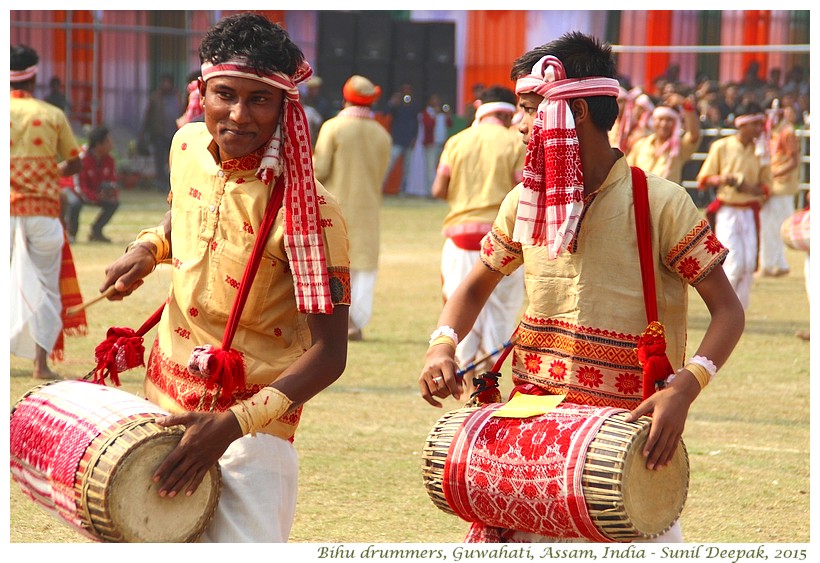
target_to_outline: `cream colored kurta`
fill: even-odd
[[[710,147],[707,155],[696,178],[700,184],[707,176],[733,174],[740,175],[744,181],[754,184],[759,183],[771,188],[772,182],[770,166],[761,164],[760,158],[756,155],[754,142],[745,147],[739,140],[737,135],[731,135],[714,141]],[[762,203],[764,196],[742,193],[735,186],[721,185],[716,189],[716,199],[725,204],[739,206],[745,206]]]
[[[71,127],[63,111],[20,90],[13,90],[9,101],[10,109],[10,216],[37,216],[60,217],[60,175],[57,164],[61,161],[79,157],[81,149],[73,134]]]
[[[492,224],[501,203],[517,181],[523,166],[526,149],[520,133],[496,123],[481,122],[452,136],[445,144],[439,163],[438,172],[448,174],[450,178],[447,194],[449,211],[444,220],[443,227],[445,233],[458,225],[473,223]]]
[[[326,121],[322,126],[318,135],[314,152],[314,166],[316,178],[336,197],[347,221],[350,244],[350,267],[355,270],[376,270],[378,265],[380,240],[380,228],[379,217],[382,200],[382,187],[389,166],[392,143],[391,136],[381,124],[371,118],[347,116],[343,110],[341,114]]]
[[[683,166],[687,163],[698,147],[698,142],[694,140],[690,133],[686,132],[681,137],[679,154],[673,158],[668,150],[656,155],[657,134],[653,133],[646,137],[638,139],[627,157],[629,164],[636,166],[647,172],[663,177],[677,184],[681,183]]]
[[[193,347],[205,344],[221,347],[227,320],[260,227],[271,189],[255,177],[260,157],[256,154],[220,163],[216,157],[216,149],[204,123],[192,123],[181,128],[173,140],[171,151],[172,283],[157,331],[158,336],[147,365],[146,393],[149,399],[172,412],[183,410],[209,410],[214,400],[213,391],[206,391],[203,380],[186,370]],[[292,276],[284,246],[283,210],[280,209],[266,245],[231,347],[245,355],[247,388],[236,391],[233,398],[216,400],[216,411],[226,410],[235,400],[248,398],[273,381],[311,346],[312,342],[306,315],[297,311]],[[346,227],[338,205],[322,186],[317,186],[333,304],[350,304],[349,266]],[[298,411],[275,422],[263,431],[287,438],[295,431],[299,416]]]
[[[585,209],[569,252],[564,252],[551,262],[546,247],[522,245],[511,241],[521,184],[504,201],[492,231],[483,240],[482,260],[493,270],[508,274],[523,265],[529,304],[519,326],[520,338],[514,349],[512,365],[514,383],[531,383],[557,394],[567,394],[568,402],[633,409],[641,402],[641,371],[635,350],[639,337],[647,325],[637,245],[630,170],[624,157],[617,161],[600,189],[586,198]],[[726,252],[684,188],[653,175],[648,175],[652,240],[659,319],[666,328],[667,356],[675,369],[683,364],[686,340],[688,286],[696,284],[725,259]]]

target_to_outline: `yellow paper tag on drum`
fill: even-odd
[[[516,393],[510,400],[492,414],[495,417],[518,418],[527,418],[548,413],[555,409],[566,397],[563,395],[530,395],[522,393]]]

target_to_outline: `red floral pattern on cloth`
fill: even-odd
[[[666,261],[670,269],[678,272],[680,276],[690,284],[694,285],[708,275],[716,265],[721,264],[725,261],[728,251],[716,237],[708,222],[704,219],[681,240],[667,255]]]
[[[639,335],[628,334],[580,326],[557,320],[534,317],[524,314],[518,329],[519,338],[513,354],[512,375],[514,384],[532,383],[552,394],[562,394],[567,396],[566,400],[572,403],[633,409],[641,402],[641,390],[642,374],[636,351]]]
[[[458,516],[469,522],[479,522],[486,527],[498,527],[529,532],[556,538],[585,538],[595,541],[609,541],[595,526],[587,510],[582,488],[582,475],[588,446],[605,420],[623,409],[594,407],[563,403],[549,413],[524,419],[496,417],[491,415],[503,405],[496,403],[483,406],[468,416],[456,433],[450,446],[443,473],[442,488],[449,505]]]
[[[242,388],[234,390],[231,396],[223,396],[217,388],[209,388],[207,380],[189,372],[187,365],[178,364],[163,354],[159,348],[158,341],[155,340],[148,363],[146,378],[168,397],[175,397],[178,405],[186,411],[210,411],[223,412],[238,401],[248,399],[258,392],[264,385],[247,384]],[[282,416],[279,421],[295,430],[301,418],[302,406],[293,412]]]

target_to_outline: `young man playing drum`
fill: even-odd
[[[482,259],[447,302],[441,314],[418,382],[423,399],[437,408],[448,395],[461,400],[464,389],[454,357],[458,335],[467,334],[488,296],[503,277],[523,266],[529,303],[518,329],[518,339],[512,352],[512,377],[517,391],[565,396],[565,402],[627,409],[630,421],[651,413],[653,423],[643,452],[647,469],[662,471],[679,445],[690,405],[730,355],[744,328],[744,312],[720,265],[727,254],[683,187],[649,174],[648,179],[651,244],[659,321],[665,329],[669,368],[649,394],[642,392],[644,372],[636,350],[648,324],[640,266],[631,171],[622,152],[610,146],[607,132],[618,116],[616,71],[610,48],[581,33],[569,33],[518,58],[511,71],[524,115],[520,128],[527,146],[524,182],[515,187],[504,201],[492,229],[482,241]],[[684,363],[686,340],[687,286],[693,285],[712,315],[708,329],[693,358]],[[476,523],[469,532],[468,541],[573,541],[578,537],[550,538]],[[681,541],[680,527],[676,524],[656,541]]]
[[[205,120],[183,126],[174,138],[170,154],[171,176],[170,209],[161,226],[143,231],[125,254],[108,267],[101,291],[116,287],[115,300],[131,294],[160,261],[172,263],[172,283],[147,367],[145,397],[174,414],[159,421],[164,425],[183,425],[187,428],[177,448],[167,456],[155,473],[160,495],[173,496],[195,490],[208,469],[219,461],[223,487],[215,517],[200,539],[210,542],[287,542],[296,506],[297,458],[292,442],[303,404],[338,378],[346,365],[348,314],[350,295],[347,230],[338,205],[314,179],[307,121],[299,100],[297,85],[312,74],[303,54],[282,28],[257,14],[243,13],[223,19],[207,32],[199,48],[203,74],[199,81]],[[236,297],[257,238],[263,243],[261,258],[244,309],[236,310]],[[226,324],[241,312],[232,342],[240,357],[229,355]],[[257,235],[271,216],[275,217],[268,240]]]

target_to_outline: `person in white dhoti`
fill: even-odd
[[[65,236],[60,217],[60,177],[73,175],[80,171],[80,147],[62,110],[33,96],[39,57],[36,51],[25,45],[11,46],[10,69],[10,240],[11,296],[10,351],[13,355],[34,360],[33,377],[37,379],[55,379],[59,377],[48,365],[48,358],[62,331],[60,279],[62,251]]]

